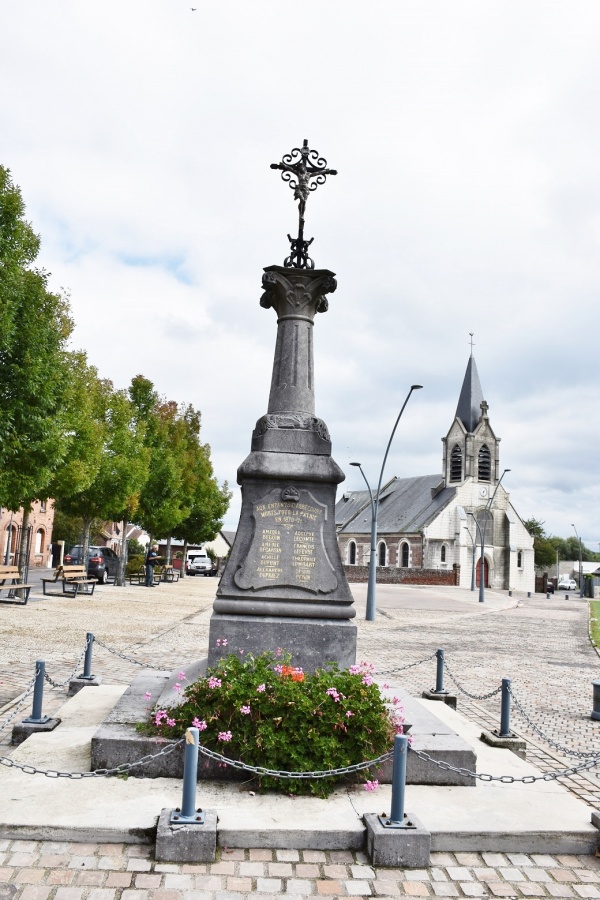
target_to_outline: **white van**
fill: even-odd
[[[204,550],[192,550],[187,552],[185,571],[187,575],[193,576],[197,575],[212,576],[215,574],[213,563],[211,559]]]

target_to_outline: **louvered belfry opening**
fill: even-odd
[[[450,482],[460,482],[462,479],[462,451],[459,445],[457,443],[451,451],[450,470]]]
[[[479,450],[478,461],[478,475],[479,481],[491,481],[491,455],[488,446],[484,444]]]

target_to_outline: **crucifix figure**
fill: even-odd
[[[314,262],[308,255],[308,248],[312,242],[312,237],[308,242],[304,238],[305,210],[309,193],[317,189],[318,185],[325,183],[327,175],[336,175],[337,171],[326,167],[327,161],[319,156],[318,152],[309,148],[305,138],[302,148],[294,148],[291,153],[283,155],[282,162],[275,164],[271,164],[271,168],[281,170],[283,180],[288,183],[294,191],[294,199],[298,200],[299,218],[298,238],[294,239],[288,234],[288,238],[291,245],[291,252],[284,262],[284,267],[305,268],[314,268]]]

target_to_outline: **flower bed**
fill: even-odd
[[[275,653],[267,652],[257,656],[231,655],[222,659],[204,678],[184,687],[185,673],[181,673],[174,690],[182,692],[178,705],[153,710],[147,723],[139,727],[143,732],[174,738],[181,736],[190,725],[199,728],[201,745],[244,763],[277,770],[308,772],[341,768],[379,757],[392,748],[394,734],[402,729],[402,711],[395,697],[391,716],[373,678],[373,667],[365,661],[342,672],[333,664],[310,675],[292,666],[290,654],[279,649]],[[342,778],[304,779],[283,779],[256,775],[258,787],[281,789],[288,793],[326,796]],[[367,781],[366,789],[373,789],[374,781]],[[359,776],[365,777],[370,773],[365,769]]]

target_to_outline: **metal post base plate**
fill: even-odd
[[[412,829],[416,829],[417,826],[410,821],[405,813],[403,822],[393,822],[388,816],[379,816],[377,817],[382,827],[386,829],[402,829],[407,830]]]
[[[169,823],[171,825],[201,825],[205,824],[205,813],[200,809],[192,816],[183,816],[179,810],[174,810],[170,812]]]

